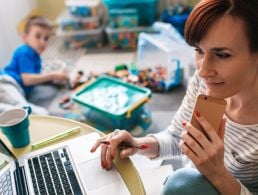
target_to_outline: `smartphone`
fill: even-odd
[[[227,102],[223,99],[219,99],[211,97],[206,95],[200,94],[197,98],[195,105],[193,114],[190,123],[196,128],[200,130],[205,133],[205,132],[197,120],[194,115],[195,111],[198,111],[201,115],[205,117],[206,119],[211,125],[215,130],[217,132],[219,131],[220,127],[226,107]]]

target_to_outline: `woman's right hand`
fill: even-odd
[[[91,153],[96,151],[98,147],[101,147],[101,166],[107,170],[111,168],[112,166],[112,162],[114,159],[116,155],[117,150],[119,146],[122,142],[126,142],[131,144],[133,145],[137,145],[136,140],[134,137],[132,137],[130,133],[124,130],[115,130],[115,131],[101,138],[95,142],[91,149]],[[123,149],[122,149],[120,153],[120,157],[123,159],[127,158],[127,157],[136,153],[138,149],[136,148],[131,147]],[[102,141],[106,141],[110,143],[111,144],[103,144]]]

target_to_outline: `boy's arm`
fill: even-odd
[[[43,83],[47,82],[52,81],[64,82],[68,80],[68,75],[66,73],[62,72],[54,72],[50,73],[44,73],[38,74],[22,73],[21,76],[23,83],[25,86],[29,86]]]

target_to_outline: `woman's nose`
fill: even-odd
[[[204,78],[213,76],[217,73],[216,72],[213,66],[211,61],[207,58],[209,57],[204,57],[198,61],[197,64],[198,73],[200,77]]]

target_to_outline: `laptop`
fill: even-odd
[[[18,195],[59,195],[63,194],[68,195],[100,195],[107,194],[128,195],[130,194],[123,180],[115,167],[108,171],[102,169],[100,161],[100,148],[95,153],[91,153],[90,149],[94,142],[100,137],[98,133],[95,132],[85,135],[32,152],[29,153],[16,159],[12,153],[0,139],[0,152],[7,156],[9,163],[0,170],[0,194],[9,195],[9,194]]]

